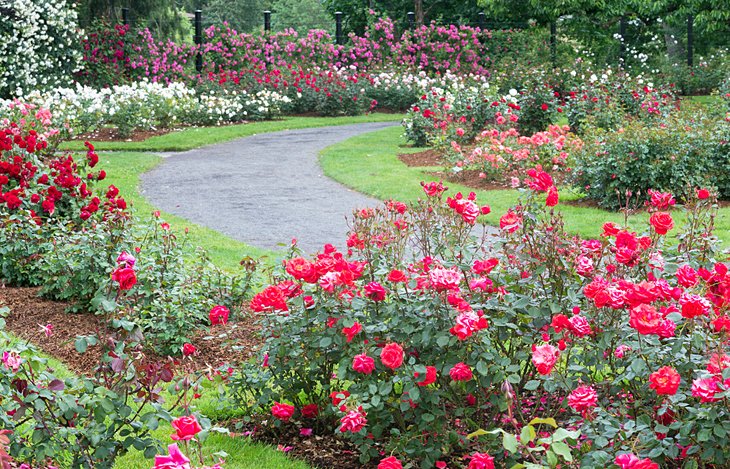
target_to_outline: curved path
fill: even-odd
[[[328,146],[359,134],[393,126],[399,123],[370,123],[267,133],[184,152],[163,154],[165,158],[162,164],[142,176],[142,194],[153,204],[163,210],[216,230],[253,246],[270,249],[281,249],[280,242],[288,245],[295,236],[304,252],[313,253],[329,242],[343,249],[347,230],[345,217],[349,217],[354,209],[379,205],[379,201],[356,192],[324,176],[318,162],[318,153]]]

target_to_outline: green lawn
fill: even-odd
[[[397,158],[396,154],[421,151],[406,146],[405,140],[401,137],[402,128],[394,127],[354,137],[327,148],[320,156],[320,162],[326,175],[351,188],[383,200],[392,198],[403,201],[415,201],[424,194],[418,182],[438,180],[428,173],[442,168],[420,168],[408,167]],[[622,224],[625,220],[623,214],[588,208],[559,204],[559,208],[565,218],[567,231],[585,237],[598,237],[604,222],[611,221]],[[493,212],[484,218],[487,223],[497,225],[500,216],[517,203],[518,195],[517,190],[494,190],[490,191],[476,191],[479,202],[489,204]],[[730,241],[730,208],[720,209],[716,224],[716,233],[726,247]],[[645,213],[629,217],[629,225],[643,230],[648,217]],[[448,183],[450,193],[472,191],[469,187]],[[579,197],[563,187],[560,192],[562,202]],[[684,215],[678,212],[674,217],[676,227],[684,224]]]
[[[296,129],[322,127],[372,122],[379,122],[400,121],[403,116],[398,114],[373,113],[368,115],[348,117],[286,117],[280,120],[266,121],[244,124],[239,124],[214,127],[192,127],[155,137],[139,142],[93,142],[97,150],[130,151],[183,151],[262,133]],[[69,141],[62,144],[59,149],[66,150],[85,150],[83,141]]]

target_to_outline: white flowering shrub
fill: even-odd
[[[0,16],[0,96],[7,97],[22,96],[36,89],[47,89],[70,84],[72,79],[72,74],[80,69],[81,54],[77,47],[79,32],[75,6],[65,0],[3,0],[0,4],[1,11]]]
[[[197,125],[223,124],[251,120],[271,119],[281,115],[281,107],[289,102],[289,98],[279,93],[267,90],[249,93],[244,90],[226,93],[210,89],[198,91],[182,83],[165,84],[143,81],[100,89],[78,85],[72,88],[61,87],[43,92],[35,91],[24,96],[22,100],[0,100],[0,119],[10,116],[19,103],[29,104],[33,108],[49,109],[52,115],[54,127],[59,128],[67,136],[84,134],[106,126],[115,128],[119,137],[127,137],[135,130],[153,130],[182,124]]]

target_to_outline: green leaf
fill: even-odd
[[[500,429],[490,430],[492,431],[487,431],[483,429],[479,429],[467,435],[467,439],[471,439],[475,438],[479,436],[488,435],[494,435],[500,433],[505,433],[504,430]]]
[[[510,433],[505,432],[503,438],[503,442],[502,442],[504,449],[508,451],[512,454],[514,454],[518,451],[519,443],[516,436]]]
[[[332,343],[333,342],[331,337],[323,337],[319,342],[319,343],[320,348],[325,348],[329,347]]]
[[[88,345],[87,341],[85,337],[78,337],[75,341],[75,348],[78,353],[85,353],[88,347]]]
[[[567,437],[573,440],[577,440],[580,435],[580,430],[569,431],[563,428],[559,428],[552,434],[552,440],[555,442],[564,441]]]
[[[556,442],[551,445],[551,450],[555,452],[556,454],[561,456],[568,462],[572,462],[573,458],[569,447],[566,443],[562,442]]]
[[[554,418],[535,418],[529,422],[529,425],[534,426],[541,424],[544,424],[552,426],[553,428],[557,428],[558,426]]]
[[[531,380],[527,382],[526,382],[524,386],[525,391],[526,390],[530,390],[531,391],[537,389],[540,385],[540,381],[538,380]],[[540,419],[536,419],[532,421],[534,422],[535,420],[539,420]],[[553,419],[549,419],[553,421],[555,420]]]
[[[522,430],[520,434],[520,440],[523,445],[533,441],[536,436],[536,433],[534,427],[530,425],[526,425]]]

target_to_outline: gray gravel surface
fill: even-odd
[[[292,238],[297,238],[300,246],[306,253],[314,253],[328,242],[343,249],[347,228],[346,219],[354,209],[379,205],[379,201],[356,192],[324,176],[317,160],[319,152],[326,147],[359,134],[389,127],[398,123],[370,123],[266,133],[181,153],[167,153],[162,164],[142,176],[142,193],[154,205],[163,210],[216,230],[243,242],[260,248],[281,249],[280,243],[289,244]]]

